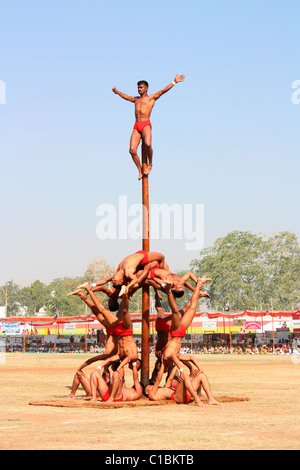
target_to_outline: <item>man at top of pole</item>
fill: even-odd
[[[149,175],[152,168],[152,159],[153,155],[152,144],[152,131],[151,133],[152,126],[150,120],[150,116],[156,100],[160,98],[165,93],[175,86],[175,84],[184,81],[185,77],[186,76],[177,74],[173,82],[161,90],[153,94],[148,95],[148,84],[146,81],[142,80],[137,83],[139,96],[135,97],[127,95],[121,92],[115,87],[111,90],[122,98],[135,104],[135,119],[136,121],[131,135],[129,152],[139,172],[139,181],[143,175],[141,162],[137,154],[137,151],[141,138],[146,150],[147,166],[144,171],[144,175]]]

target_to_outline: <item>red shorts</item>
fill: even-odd
[[[165,318],[157,318],[156,321],[155,325],[157,333],[158,332],[170,332],[170,326],[167,322]]]
[[[156,276],[155,272],[157,269],[161,269],[157,267],[156,268],[152,268],[150,271],[150,279],[153,280]]]
[[[123,400],[123,393],[120,398],[116,399],[114,399],[114,402],[122,402]]]
[[[186,391],[186,396],[184,404],[188,404],[191,400],[191,399],[188,393]],[[175,391],[174,391],[171,396],[171,400],[175,402],[176,402],[174,399]]]
[[[116,335],[115,330],[115,328],[109,328],[111,329],[106,329],[107,336],[108,335],[114,336]]]
[[[180,329],[175,331],[171,331],[170,333],[171,337],[179,337],[183,338],[186,334],[186,329],[181,325]]]
[[[125,329],[123,326],[123,322],[122,319],[114,329],[116,337],[117,336],[131,336],[133,333],[133,329]]]
[[[110,397],[109,390],[109,388],[104,395],[102,397],[102,401],[106,402]]]
[[[148,121],[144,121],[138,122],[135,123],[134,128],[135,129],[141,134],[143,130],[146,126],[150,126],[151,129],[152,127],[151,123],[148,119]]]
[[[149,253],[146,251],[141,250],[135,253],[143,254],[144,256],[143,260],[139,263],[144,266],[145,265],[149,263]]]

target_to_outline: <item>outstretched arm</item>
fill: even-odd
[[[80,371],[87,366],[97,361],[103,360],[108,358],[109,356],[110,358],[109,354],[100,354],[102,355],[98,355],[90,359],[89,359],[82,364],[77,370],[78,371]]]
[[[115,354],[115,355],[110,356],[102,362],[101,366],[98,367],[99,370],[99,368],[101,369],[105,367],[110,365],[111,363],[116,362],[120,360],[120,358],[119,354]]]
[[[129,96],[123,93],[116,89],[118,88],[114,87],[113,87],[112,91],[116,94],[118,95],[125,100],[129,101],[134,103],[135,101],[135,97],[131,96]]]
[[[163,89],[151,95],[154,100],[156,100],[160,98],[163,94],[167,92],[172,88],[176,85],[174,84],[184,81],[185,77],[184,75],[180,75],[180,76],[177,74],[173,82]]]
[[[197,360],[191,355],[184,354],[180,354],[179,356],[179,360],[185,364],[191,371],[193,369],[187,364],[189,363],[193,363],[199,372],[204,372],[203,368],[201,366]]]
[[[155,261],[147,264],[142,271],[139,271],[136,275],[136,273],[131,275],[131,280],[127,285],[123,285],[119,295],[120,298],[124,293],[128,293],[132,291],[133,289],[134,288],[139,287],[148,276],[152,268],[157,267],[157,262]]]

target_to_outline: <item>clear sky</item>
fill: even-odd
[[[267,235],[286,230],[300,234],[299,200],[300,106],[292,97],[292,84],[299,79],[300,0],[163,0],[147,2],[131,0],[0,0],[1,102],[0,185],[0,285],[10,280],[24,286],[38,279],[46,283],[57,277],[82,275],[91,259],[101,257],[114,266],[127,255],[142,248],[141,241],[132,237],[101,240],[97,234],[100,207],[109,204],[119,213],[119,198],[126,198],[129,209],[141,201],[141,183],[137,179],[137,171],[128,152],[130,136],[134,122],[134,106],[112,93],[113,86],[130,95],[137,95],[136,81],[144,79],[149,82],[149,93],[162,89],[172,81],[177,73],[186,75],[186,79],[158,100],[152,112],[154,164],[149,180],[150,203],[195,207],[200,204],[204,209],[204,247],[212,245],[216,239],[234,230],[246,230]],[[185,269],[200,250],[187,250],[185,239],[174,240],[171,232],[170,240],[150,240],[150,250],[163,252],[172,270]]]

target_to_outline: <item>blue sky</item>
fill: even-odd
[[[99,217],[95,214],[99,205],[110,204],[118,209],[119,196],[127,196],[129,206],[141,202],[141,184],[128,152],[130,136],[134,122],[134,106],[111,93],[113,86],[130,95],[137,95],[136,82],[143,78],[150,83],[149,93],[162,89],[172,81],[177,73],[186,75],[186,80],[158,100],[152,112],[154,164],[149,180],[150,204],[204,205],[204,246],[211,246],[216,239],[234,230],[246,230],[267,235],[286,230],[300,234],[299,205],[300,105],[292,102],[292,82],[299,80],[300,4],[298,0],[196,0],[124,1],[86,0],[2,0],[0,4],[0,21],[1,83],[5,85],[5,103],[1,102],[0,183],[0,250],[1,262],[0,285],[9,280],[27,286],[37,278],[46,283],[57,277],[82,275],[91,259],[101,257],[114,266],[128,254],[141,248],[140,240],[100,240],[96,233]],[[185,240],[150,240],[150,250],[164,252],[172,270],[186,269],[200,250],[185,250]]]

